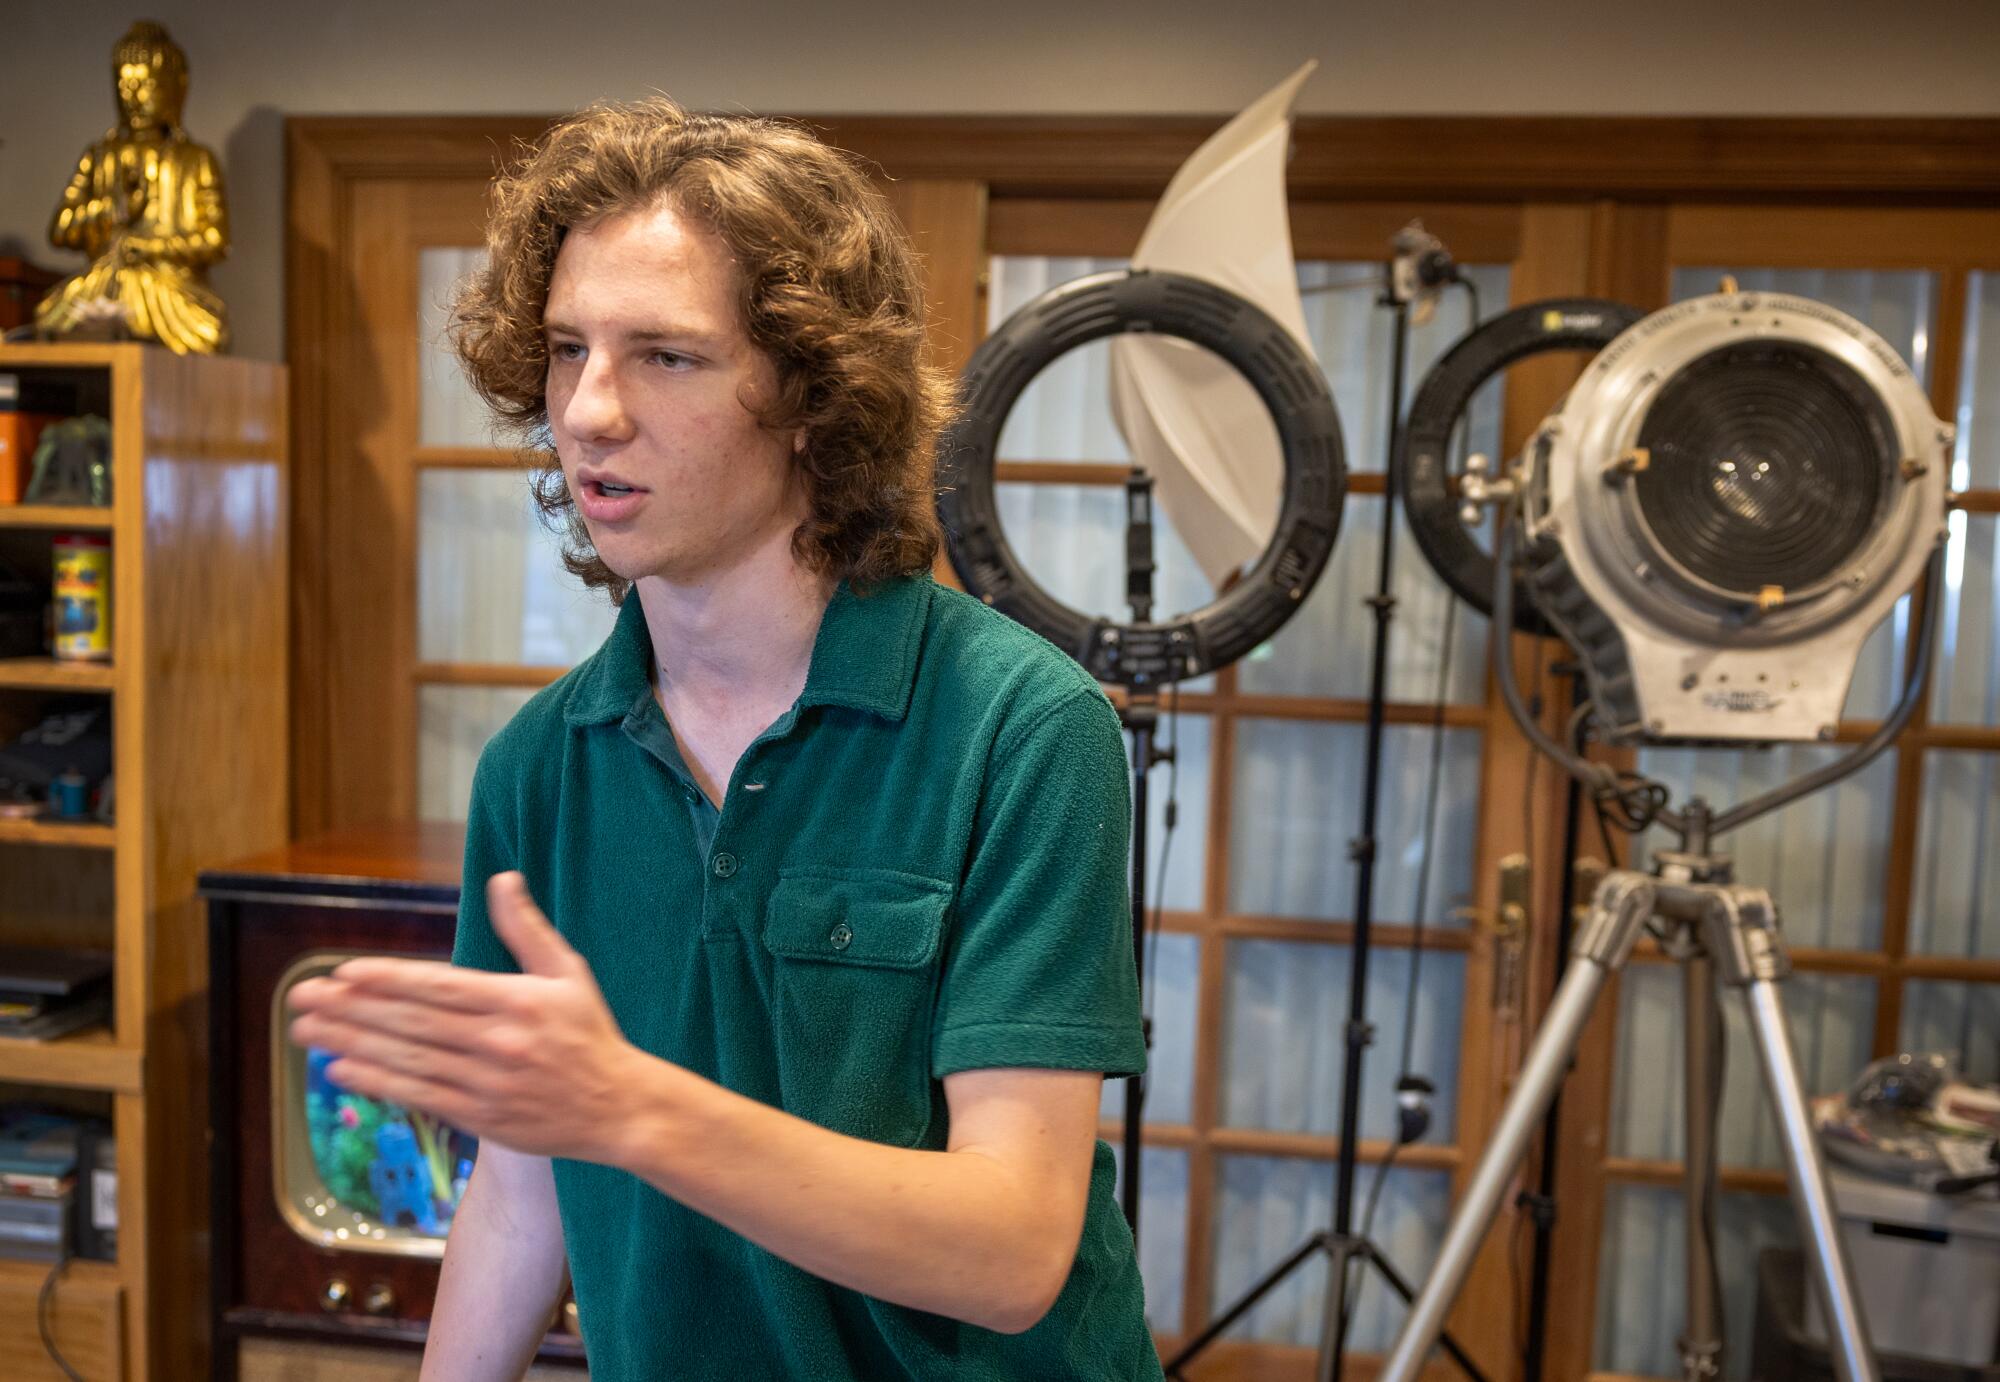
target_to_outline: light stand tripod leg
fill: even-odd
[[[1686,1326],[1680,1344],[1683,1382],[1711,1382],[1721,1374],[1722,1326],[1720,1295],[1714,1252],[1717,1095],[1716,1063],[1720,1055],[1720,1013],[1712,960],[1697,946],[1681,958],[1684,994],[1684,1191],[1686,1234]]]
[[[1355,1252],[1367,1257],[1378,1269],[1390,1286],[1408,1306],[1415,1298],[1413,1288],[1372,1241],[1360,1240]],[[1458,1344],[1449,1331],[1444,1331],[1440,1337],[1440,1345],[1466,1376],[1477,1382],[1486,1382],[1486,1376]]]
[[[1135,976],[1142,996],[1145,992],[1147,919],[1146,874],[1147,869],[1148,779],[1157,754],[1154,745],[1155,713],[1150,703],[1133,703],[1122,714],[1132,735],[1132,797],[1134,816],[1131,844],[1131,920]],[[1146,1075],[1127,1077],[1124,1092],[1120,1201],[1136,1248],[1139,1229],[1143,1115]],[[1149,1024],[1141,1033],[1150,1060],[1152,1035]]]
[[[1768,894],[1759,889],[1731,888],[1709,914],[1709,949],[1718,961],[1724,981],[1743,990],[1755,1047],[1777,1118],[1795,1210],[1829,1324],[1830,1348],[1840,1382],[1878,1382],[1879,1373],[1867,1333],[1805,1094],[1778,983],[1791,969],[1780,939],[1777,914]]]
[[[1327,1244],[1329,1235],[1323,1230],[1314,1234],[1293,1253],[1271,1270],[1225,1312],[1214,1320],[1165,1363],[1164,1371],[1168,1378],[1177,1378],[1182,1367],[1250,1310],[1288,1274]]]
[[[1380,1375],[1381,1382],[1415,1382],[1438,1339],[1451,1304],[1458,1295],[1522,1159],[1538,1121],[1563,1080],[1581,1033],[1610,974],[1623,965],[1653,912],[1654,879],[1622,869],[1605,876],[1577,941],[1575,954],[1522,1067],[1520,1075],[1448,1229],[1432,1273],[1413,1306]]]

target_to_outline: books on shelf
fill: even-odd
[[[50,1262],[68,1254],[115,1256],[115,1239],[100,1231],[94,1216],[79,1213],[84,1202],[78,1198],[79,1172],[108,1159],[109,1135],[103,1120],[31,1104],[0,1105],[0,1258]]]
[[[109,1021],[111,958],[102,952],[46,948],[0,947],[0,1037],[23,1039],[50,1039]]]

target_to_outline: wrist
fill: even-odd
[[[627,1044],[611,1072],[614,1089],[610,1112],[597,1132],[590,1158],[643,1177],[659,1162],[686,1122],[687,1082],[693,1078],[678,1067]]]

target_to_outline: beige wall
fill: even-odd
[[[291,113],[550,112],[659,87],[691,104],[794,112],[1229,113],[1311,55],[1322,62],[1300,105],[1317,113],[2000,114],[2000,5],[1991,0],[1912,0],[1894,5],[1854,0],[1600,0],[1434,0],[1162,0],[1117,5],[1075,0],[868,0],[781,4],[763,0],[455,0],[15,0],[0,6],[0,254],[24,252],[53,267],[75,263],[45,247],[46,222],[77,153],[112,121],[108,50],[136,15],[163,21],[191,55],[190,132],[224,155],[238,249],[213,279],[234,308],[240,352],[270,359],[282,355],[282,118]]]

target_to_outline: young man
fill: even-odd
[[[1119,725],[1100,689],[1051,646],[927,575],[937,549],[931,455],[949,390],[922,362],[924,308],[908,244],[863,174],[802,131],[756,119],[691,115],[658,101],[590,111],[562,127],[497,190],[487,269],[460,304],[457,344],[470,376],[507,422],[554,442],[538,493],[569,526],[571,569],[623,602],[615,631],[597,654],[532,700],[486,749],[474,783],[455,965],[360,959],[295,992],[294,1038],[337,1053],[332,1075],[352,1090],[431,1111],[483,1140],[448,1246],[423,1372],[426,1379],[519,1377],[571,1272],[594,1377],[604,1382],[683,1378],[1157,1378],[1131,1239],[1113,1201],[1111,1152],[1094,1137],[1101,1079],[1143,1066],[1124,879],[1130,813]]]

